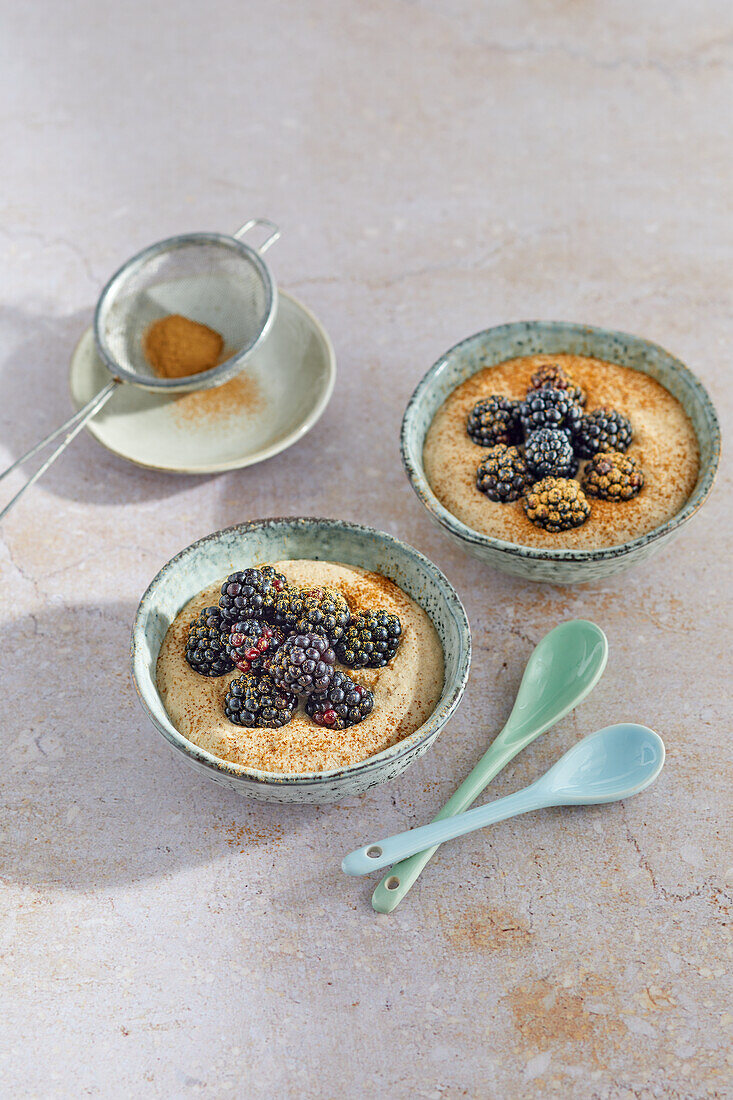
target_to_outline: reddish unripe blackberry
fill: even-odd
[[[586,401],[586,395],[582,388],[567,372],[560,364],[547,364],[537,369],[532,375],[528,395],[533,391],[547,387],[566,391],[569,397],[580,405],[584,405]]]
[[[319,725],[336,730],[341,730],[359,723],[372,711],[374,703],[373,693],[365,687],[356,683],[342,671],[337,670],[334,674],[330,687],[325,692],[310,694],[305,703],[306,713]]]
[[[281,630],[260,620],[248,619],[231,624],[231,630],[223,638],[227,654],[237,668],[244,672],[262,673],[268,670],[269,664],[275,652],[284,643],[285,635]]]

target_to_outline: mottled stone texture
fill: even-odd
[[[5,464],[69,412],[65,367],[106,277],[135,250],[164,235],[196,228],[233,229],[252,214],[279,221],[284,236],[270,255],[276,278],[320,314],[335,342],[341,370],[334,399],[316,432],[264,466],[207,480],[156,475],[115,460],[85,434],[5,523],[0,544],[3,800],[0,1093],[15,1097],[426,1097],[708,1098],[730,1096],[730,1001],[725,932],[733,873],[729,826],[729,632],[724,603],[730,583],[727,471],[703,511],[671,547],[630,574],[572,591],[522,583],[465,557],[428,521],[399,468],[397,437],[402,410],[418,378],[445,347],[490,323],[536,317],[578,320],[641,333],[671,349],[703,377],[729,425],[731,248],[725,211],[730,187],[731,16],[725,0],[606,4],[541,0],[486,5],[474,0],[169,4],[7,4],[4,20],[0,456]],[[137,708],[127,670],[128,633],[136,601],[159,565],[195,537],[243,518],[291,513],[343,516],[394,531],[430,555],[457,585],[473,623],[476,659],[464,705],[434,747],[395,783],[323,809],[249,804],[179,764]],[[368,838],[424,822],[448,796],[504,721],[533,643],[561,618],[591,616],[610,636],[609,669],[591,698],[494,781],[492,798],[530,780],[583,732],[620,718],[653,725],[667,739],[668,765],[656,787],[625,805],[527,816],[446,847],[393,917],[377,917],[369,906],[371,883],[342,877],[340,855]]]

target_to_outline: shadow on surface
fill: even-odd
[[[5,841],[1,877],[8,882],[84,890],[144,880],[282,839],[323,812],[314,806],[284,806],[250,801],[194,773],[163,741],[141,711],[129,673],[128,642],[135,607],[130,603],[47,608],[43,613],[0,624],[0,652],[12,655],[13,676],[3,701],[4,719],[0,736],[4,764],[1,784]]]
[[[0,420],[2,439],[9,452],[8,465],[32,447],[37,441],[64,422],[74,411],[68,384],[69,365],[78,341],[92,320],[93,309],[80,311],[64,317],[37,315],[0,305],[0,327],[18,337],[14,349],[0,366]],[[125,503],[166,498],[201,483],[202,477],[163,473],[139,467],[106,451],[88,432],[82,431],[43,476],[43,485],[51,493],[65,499],[96,504]],[[51,452],[51,447],[21,467],[10,484],[3,482],[0,500],[5,501],[21,486],[20,478],[29,477]]]

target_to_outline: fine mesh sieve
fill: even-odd
[[[158,392],[177,393],[219,386],[237,374],[267,335],[276,313],[277,289],[261,256],[280,235],[278,228],[266,219],[251,219],[231,236],[214,233],[193,233],[162,240],[141,251],[116,272],[103,289],[95,311],[93,330],[97,349],[112,380],[80,410],[0,474],[0,479],[66,432],[64,440],[0,513],[1,520],[23,493],[47,470],[89,420],[103,407],[121,382]],[[214,329],[223,337],[226,360],[208,370],[182,378],[157,378],[144,354],[144,336],[151,323],[169,314],[179,314]],[[256,226],[266,228],[269,234],[256,250],[240,239]]]

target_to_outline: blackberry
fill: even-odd
[[[299,602],[302,596],[302,592],[299,588],[289,587],[276,594],[268,611],[268,618],[272,624],[287,631],[294,630],[297,617],[295,606],[300,606]]]
[[[562,430],[547,428],[542,428],[530,434],[525,445],[525,456],[527,464],[533,476],[531,480],[539,480],[548,476],[571,478],[577,471],[578,463],[575,457],[572,444],[567,434]]]
[[[290,613],[294,618],[294,628],[302,635],[310,632],[323,633],[333,644],[340,639],[352,619],[347,602],[341,593],[334,589],[321,587],[315,587],[301,591],[292,597],[290,604]]]
[[[227,719],[237,725],[258,728],[280,728],[290,721],[297,705],[297,697],[280,689],[268,674],[258,677],[250,673],[245,674],[231,681],[226,694],[224,708]]]
[[[201,611],[198,617],[190,623],[186,642],[185,655],[188,664],[200,675],[215,677],[223,675],[233,669],[233,664],[226,652],[222,637],[222,628],[227,624],[222,624],[219,607],[207,607]]]
[[[590,506],[578,482],[572,479],[548,477],[539,481],[528,490],[523,501],[527,517],[534,524],[550,532],[558,532],[581,526],[590,514]]]
[[[532,374],[527,396],[529,396],[533,391],[547,387],[565,391],[570,398],[581,405],[585,405],[586,395],[581,386],[558,364],[545,364]]]
[[[565,391],[547,386],[541,389],[530,392],[521,407],[521,421],[526,435],[543,428],[560,429],[571,435],[576,429],[582,416],[582,409]]]
[[[583,474],[582,487],[588,495],[611,501],[628,501],[638,494],[644,486],[644,473],[634,458],[617,451],[597,453],[586,465]]]
[[[319,725],[336,730],[341,730],[359,723],[372,711],[374,703],[373,694],[365,687],[356,683],[338,669],[327,692],[310,694],[305,703],[306,713]]]
[[[323,692],[328,688],[333,678],[336,655],[328,639],[321,634],[311,633],[291,635],[277,651],[272,662],[270,671],[274,681],[279,687],[287,692],[299,695],[307,695],[315,691]]]
[[[232,624],[229,632],[222,636],[227,654],[235,666],[242,671],[259,674],[268,670],[274,652],[284,643],[285,635],[281,630],[259,620],[249,619]]]
[[[590,458],[597,452],[626,451],[633,438],[632,426],[628,418],[612,408],[602,407],[583,416],[576,430],[575,444],[577,453],[584,458]]]
[[[230,574],[222,586],[219,604],[223,620],[231,623],[247,619],[262,619],[271,610],[277,594],[287,588],[288,582],[282,574],[276,572],[272,566],[265,566],[258,568],[250,568]]]
[[[529,471],[524,457],[517,447],[500,444],[489,449],[477,469],[476,478],[476,487],[494,502],[505,503],[517,500],[521,497],[529,480]]]
[[[399,617],[384,610],[369,610],[357,615],[346,629],[342,637],[335,647],[338,660],[343,664],[351,668],[378,668],[388,664],[396,654],[402,633],[402,629]]]
[[[474,443],[486,447],[501,444],[509,445],[520,441],[519,402],[500,395],[492,395],[488,398],[478,401],[469,413],[467,421],[467,432]]]

